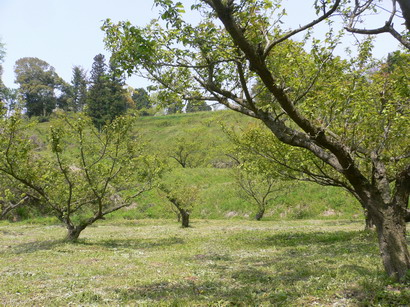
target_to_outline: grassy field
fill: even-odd
[[[191,229],[182,229],[173,220],[107,220],[85,229],[78,244],[64,243],[61,239],[66,232],[61,226],[0,222],[0,306],[121,306],[125,305],[152,306],[390,306],[404,306],[410,303],[410,292],[408,288],[391,283],[383,273],[379,257],[376,239],[373,233],[363,232],[363,220],[306,220],[290,221],[194,220]]]
[[[176,179],[199,187],[199,193],[196,205],[192,213],[192,218],[213,219],[253,219],[257,210],[256,205],[248,200],[240,197],[239,188],[235,182],[231,169],[199,168],[176,168],[165,176],[164,181],[171,185]],[[278,197],[268,207],[264,219],[272,220],[285,219],[289,220],[298,219],[340,219],[359,218],[363,217],[362,209],[356,200],[341,189],[332,187],[324,187],[311,183],[300,183],[288,190],[276,193]],[[170,203],[154,189],[145,194],[137,201],[138,205],[131,208],[114,213],[113,218],[121,217],[126,219],[145,218],[170,218],[174,216],[170,208]]]

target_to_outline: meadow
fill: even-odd
[[[410,290],[402,285],[394,284],[385,277],[378,254],[377,241],[374,233],[363,231],[363,220],[248,221],[240,220],[194,220],[191,228],[183,229],[173,220],[143,219],[106,221],[87,228],[78,243],[72,244],[61,241],[65,229],[57,225],[22,222],[12,224],[5,222],[0,223],[0,232],[2,239],[0,245],[0,305],[7,306],[188,306],[404,306],[410,302]]]

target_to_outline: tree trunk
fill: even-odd
[[[398,2],[402,11],[402,15],[405,20],[405,24],[408,31],[410,31],[410,2],[407,0],[400,0],[396,1]]]
[[[406,229],[405,216],[399,212],[399,206],[395,207],[389,206],[387,209],[383,210],[381,215],[378,218],[373,216],[373,220],[376,226],[378,237],[380,251],[383,263],[386,273],[397,281],[401,281],[405,278],[410,267],[410,256],[407,244],[406,235]]]
[[[259,221],[261,220],[265,212],[265,209],[264,208],[260,208],[255,217],[256,220]]]
[[[71,226],[67,226],[67,231],[68,229],[67,235],[65,240],[69,242],[75,242],[78,240],[80,233],[87,227],[82,225],[78,226],[73,226],[69,225]]]
[[[364,209],[365,219],[365,230],[374,230],[375,226],[374,222],[373,221],[372,217],[369,212],[368,210]]]
[[[190,213],[187,211],[183,209],[179,209],[179,210],[181,214],[181,216],[182,220],[181,218],[182,226],[183,228],[187,228],[191,226],[189,226],[189,221]]]

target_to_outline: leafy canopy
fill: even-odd
[[[370,179],[372,170],[371,152],[387,165],[388,177],[392,178],[408,164],[410,128],[409,105],[408,101],[409,85],[406,69],[410,64],[407,53],[396,53],[394,57],[401,65],[393,65],[393,61],[388,62],[372,59],[372,39],[366,39],[360,44],[357,57],[342,59],[332,53],[341,41],[343,35],[332,30],[321,40],[312,36],[309,29],[301,41],[286,39],[288,32],[281,25],[280,20],[284,13],[281,7],[281,1],[252,1],[228,1],[226,5],[232,13],[236,26],[240,28],[243,36],[236,39],[231,36],[233,30],[216,20],[217,4],[221,1],[202,1],[190,7],[201,14],[201,20],[195,25],[187,22],[184,17],[185,10],[181,3],[170,1],[154,1],[162,9],[160,19],[153,20],[147,27],[135,27],[129,22],[113,23],[108,19],[102,28],[106,31],[106,44],[114,52],[113,59],[121,67],[130,74],[137,72],[156,83],[160,100],[166,105],[185,100],[200,100],[217,101],[232,109],[263,120],[267,117],[280,119],[283,124],[282,131],[291,131],[298,135],[309,133],[311,139],[323,131],[339,143],[348,145],[349,154],[353,156],[359,170]],[[340,166],[330,161],[322,153],[318,154],[303,142],[286,141],[291,147],[263,134],[252,137],[253,147],[264,148],[258,144],[269,138],[271,155],[282,157],[279,162],[297,160],[309,178],[326,177],[327,183],[353,189],[349,179],[344,176]],[[260,76],[261,72],[248,63],[246,48],[259,48],[255,51],[261,53],[273,78],[273,91]],[[284,97],[291,106],[285,106],[277,96]],[[238,48],[241,39],[245,40],[249,45]],[[308,149],[300,151],[294,146]],[[283,143],[285,137],[278,137]],[[322,7],[318,6],[318,14]]]

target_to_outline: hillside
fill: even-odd
[[[176,181],[197,187],[199,191],[197,201],[192,213],[192,218],[215,219],[253,219],[256,212],[256,206],[244,198],[236,182],[232,166],[232,159],[227,156],[230,142],[222,127],[233,128],[239,131],[247,126],[257,124],[254,120],[229,111],[218,111],[137,118],[135,125],[135,134],[139,136],[149,152],[158,155],[167,162],[168,170],[164,175],[163,182],[170,186]],[[264,216],[264,219],[350,219],[362,218],[363,214],[360,206],[355,199],[339,188],[325,187],[310,183],[297,183],[284,190],[276,193]],[[130,208],[112,214],[110,218],[116,219],[153,218],[176,218],[171,205],[157,189],[153,189],[145,194]],[[40,150],[45,149],[48,130],[51,123],[39,123],[32,127],[31,139],[38,145]],[[173,157],[181,148],[190,151],[185,169]],[[21,218],[33,217],[32,213],[21,207],[18,213]]]
[[[219,219],[224,218],[239,218],[252,219],[256,210],[255,205],[241,198],[232,170],[229,166],[232,160],[226,156],[229,141],[221,125],[229,128],[233,127],[238,130],[256,122],[250,119],[230,111],[217,111],[138,118],[135,129],[141,134],[150,151],[158,153],[167,159],[172,170],[164,177],[165,182],[171,183],[178,179],[200,187],[199,199],[192,215],[195,218]],[[270,206],[265,215],[266,219],[340,218],[357,218],[362,216],[362,210],[357,201],[341,189],[330,187],[324,187],[310,183],[298,183],[286,191],[281,192]],[[140,217],[150,217],[157,218],[174,216],[169,203],[155,191],[151,191],[143,196],[137,206],[127,211],[119,212],[115,215],[129,218]],[[200,145],[192,155],[195,167],[184,168],[170,157],[181,139],[187,143],[193,141]]]

